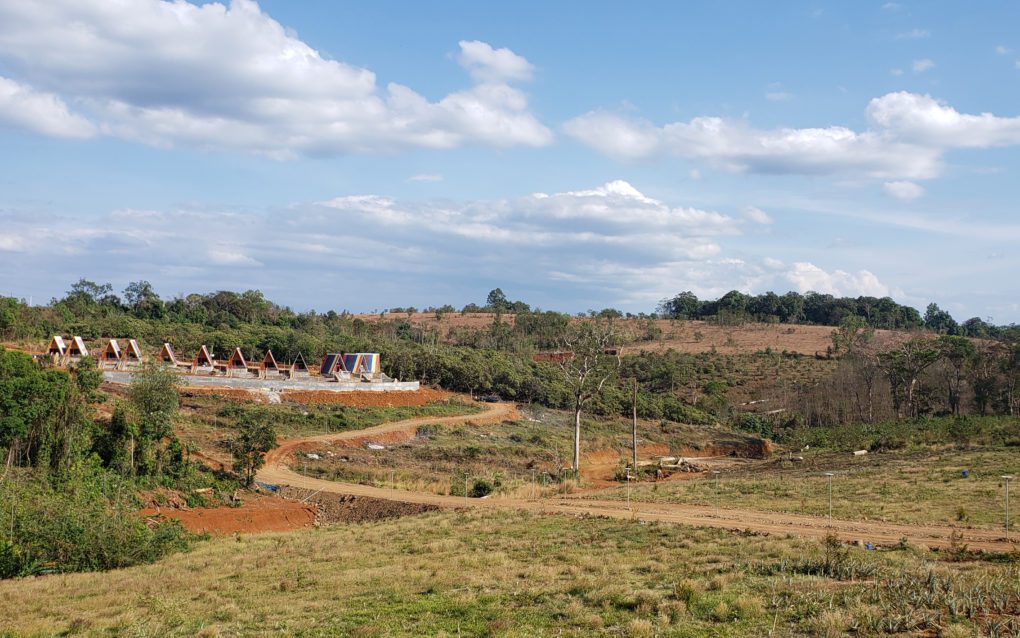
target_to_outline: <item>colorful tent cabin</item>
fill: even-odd
[[[170,344],[168,343],[164,343],[158,355],[157,360],[162,363],[177,366],[178,362]]]
[[[53,336],[50,342],[47,350],[47,354],[59,357],[63,357],[66,353],[67,347],[62,337],[60,336]]]
[[[141,352],[136,339],[127,339],[123,351],[122,360],[129,362],[141,363],[142,358]]]
[[[213,367],[214,365],[213,359],[208,350],[207,345],[202,345],[193,362],[193,367]]]
[[[67,357],[71,359],[75,359],[88,356],[89,354],[88,350],[84,343],[83,339],[79,336],[73,336],[66,352]]]
[[[228,361],[227,367],[233,369],[247,369],[247,364],[239,346],[238,348],[235,348]]]
[[[308,373],[309,369],[302,354],[298,353],[291,366],[291,372],[304,373]]]
[[[266,370],[278,371],[279,367],[271,351],[272,350],[267,350],[265,357],[264,357],[260,366],[261,369]]]
[[[320,371],[321,376],[331,376],[337,373],[348,371],[343,366],[343,356],[338,353],[328,353],[324,356]]]
[[[380,355],[377,353],[345,353],[343,357],[343,366],[346,371],[352,374],[363,374],[371,376],[377,375],[380,371]]]
[[[109,362],[111,361],[119,363],[122,357],[121,347],[116,339],[110,339],[105,347],[103,352],[100,356],[100,360],[103,362]]]

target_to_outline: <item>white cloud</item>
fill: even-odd
[[[979,148],[1020,144],[1020,117],[999,117],[987,112],[979,115],[962,114],[951,107],[929,96],[903,92],[897,92],[873,99],[867,109],[868,118],[876,125],[893,132],[901,139],[928,146]]]
[[[749,220],[756,223],[765,225],[772,224],[774,220],[764,211],[754,206],[750,206],[744,209],[744,216]]]
[[[921,186],[915,183],[907,181],[894,181],[890,182],[886,182],[883,186],[886,193],[895,198],[906,201],[916,199],[924,195],[925,189]]]
[[[893,12],[900,10],[903,6],[901,4],[894,2],[887,2],[882,5],[882,8],[884,11]]]
[[[53,94],[37,91],[27,86],[0,76],[0,123],[26,129],[49,136],[71,138],[88,138],[96,135],[96,127],[86,119],[70,111],[66,103],[59,97]]]
[[[931,59],[925,58],[923,59],[914,60],[912,64],[912,68],[915,73],[922,73],[935,67],[935,63]]]
[[[995,48],[996,53],[999,55],[1006,55],[1012,52],[1012,50],[1004,45],[997,45]]]
[[[378,152],[409,147],[448,148],[468,145],[539,146],[551,143],[552,133],[528,111],[527,96],[507,82],[530,77],[530,63],[507,49],[494,50],[481,42],[462,43],[462,61],[480,83],[432,102],[406,86],[394,83],[379,88],[373,72],[325,57],[264,13],[253,0],[233,0],[229,5],[143,0],[127,3],[111,3],[98,0],[57,0],[45,3],[0,3],[0,60],[29,90],[71,101],[106,134],[155,145],[240,150],[284,158],[296,155]]]
[[[417,182],[439,182],[443,180],[443,176],[440,174],[416,174],[407,179],[408,181]]]
[[[565,132],[582,143],[608,156],[631,161],[665,154],[703,161],[732,172],[817,175],[832,174],[860,175],[893,181],[932,179],[942,172],[944,151],[954,148],[980,148],[1020,144],[1020,117],[1001,117],[987,112],[977,115],[963,114],[930,96],[898,91],[872,99],[866,110],[870,128],[860,133],[845,127],[756,129],[746,120],[704,116],[657,126],[645,120],[605,111],[592,111],[568,121],[564,126]]]
[[[765,93],[765,97],[770,101],[788,101],[793,98],[793,94],[783,91],[770,91]]]
[[[676,122],[657,127],[648,122],[602,111],[594,111],[568,121],[563,128],[572,137],[605,154],[619,159],[630,160],[665,154],[704,160],[729,171],[774,174],[831,174],[844,172],[859,173],[876,177],[905,177],[916,179],[932,177],[940,171],[939,151],[902,143],[883,133],[869,132],[859,133],[843,127],[762,130],[751,127],[746,121],[711,117],[697,117],[687,122]]]
[[[527,81],[532,79],[534,66],[523,57],[516,54],[508,48],[495,49],[487,43],[479,41],[459,41],[460,50],[457,61],[479,82]]]
[[[902,69],[898,68],[894,68],[890,70],[890,74],[894,76],[902,76],[904,72],[903,71]]]
[[[788,282],[794,286],[796,290],[803,293],[811,291],[839,296],[868,296],[883,297],[890,295],[890,288],[884,284],[872,273],[866,270],[861,270],[854,274],[840,270],[836,270],[830,273],[809,262],[796,262],[785,276]]]
[[[700,170],[696,169],[691,169],[688,174],[692,180],[699,181],[703,179],[703,176]]]
[[[899,33],[894,38],[901,40],[907,39],[906,40],[922,39],[930,37],[931,33],[925,29],[915,28],[910,31]]]
[[[776,270],[784,268],[785,266],[784,262],[780,260],[770,257],[765,257],[763,260],[763,264],[768,268]]]

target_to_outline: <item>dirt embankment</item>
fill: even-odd
[[[353,407],[419,407],[431,402],[445,400],[453,396],[449,393],[431,388],[422,388],[416,391],[396,391],[390,392],[360,391],[342,392],[319,390],[284,390],[281,394],[282,400],[301,404],[316,404],[343,405]]]
[[[278,492],[284,498],[311,504],[316,508],[317,520],[318,524],[359,523],[419,514],[439,509],[436,505],[410,503],[366,497],[347,495],[282,486]]]
[[[142,509],[139,514],[152,521],[177,520],[190,532],[220,535],[239,533],[279,532],[312,527],[316,524],[316,506],[272,496],[246,493],[240,506],[232,506],[188,508],[175,500],[163,506],[156,505]]]

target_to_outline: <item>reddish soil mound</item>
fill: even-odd
[[[284,390],[281,395],[282,400],[305,404],[335,404],[356,407],[413,407],[422,406],[430,402],[448,399],[451,395],[445,392],[429,388],[422,388],[416,391],[400,391],[388,392],[366,391],[339,392],[333,391],[301,390]]]
[[[295,501],[262,495],[247,497],[241,506],[235,507],[180,509],[152,507],[141,510],[140,514],[150,519],[161,520],[169,519],[178,520],[189,531],[199,533],[206,532],[216,535],[285,531],[314,526],[316,518],[316,508],[314,504],[305,504]]]
[[[180,389],[180,394],[185,397],[202,396],[213,396],[234,401],[253,401],[259,403],[266,403],[266,396],[261,392],[235,388],[205,387],[185,386]]]
[[[436,505],[427,504],[405,503],[396,501],[332,493],[282,486],[279,493],[285,498],[299,500],[305,499],[317,507],[317,520],[320,524],[351,523],[365,522],[418,514],[439,509]]]

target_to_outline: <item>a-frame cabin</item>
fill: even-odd
[[[240,348],[236,347],[233,351],[227,363],[227,368],[238,370],[242,369],[247,370],[247,363]]]
[[[103,367],[106,367],[110,365],[119,366],[122,358],[122,352],[119,344],[116,339],[110,339],[107,343],[100,357],[100,362]]]
[[[279,367],[275,358],[271,350],[267,350],[266,354],[262,361],[260,366],[261,370],[279,372]]]
[[[157,357],[157,361],[174,366],[179,366],[178,362],[170,344],[168,343],[164,343]]]
[[[206,345],[202,345],[192,364],[193,369],[203,367],[214,367],[214,362],[212,357],[210,354]]]
[[[309,368],[302,354],[298,353],[294,360],[286,371],[289,375],[290,378],[301,377],[306,377],[310,376]]]
[[[76,360],[89,355],[88,350],[83,340],[80,336],[73,336],[67,348],[66,355],[69,360]]]
[[[67,347],[62,336],[56,335],[52,337],[47,349],[47,354],[56,359],[60,359],[64,357],[67,351]]]
[[[142,360],[141,351],[136,339],[127,339],[123,349],[122,361],[128,364],[141,364]]]

